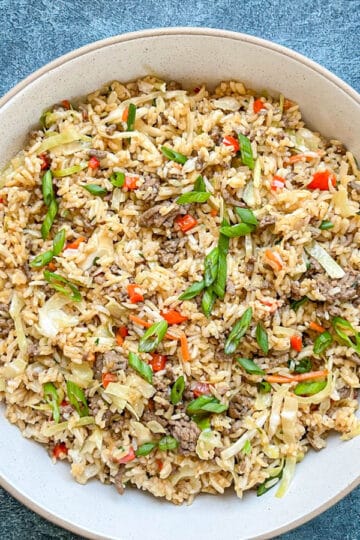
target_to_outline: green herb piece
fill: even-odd
[[[230,238],[244,236],[253,232],[254,228],[254,226],[246,224],[247,223],[240,223],[235,225],[229,226],[223,226],[219,229],[221,234]]]
[[[353,349],[360,355],[360,332],[357,332],[351,324],[346,320],[340,317],[334,317],[332,321],[332,325],[337,335],[341,340],[345,344]]]
[[[268,336],[267,332],[261,323],[258,323],[256,327],[256,339],[259,346],[265,355],[267,355],[269,350]]]
[[[326,386],[328,381],[324,380],[320,380],[322,381],[304,381],[297,384],[293,391],[297,395],[301,396],[303,395],[308,396],[316,394],[323,390]]]
[[[127,127],[127,131],[133,131],[134,129],[136,116],[136,112],[137,108],[135,104],[131,103],[130,103],[128,107]]]
[[[42,191],[43,197],[45,204],[49,207],[51,203],[55,198],[53,187],[52,176],[51,170],[47,170],[44,174],[42,178]]]
[[[56,273],[51,272],[47,270],[44,270],[44,279],[48,282],[50,286],[59,292],[71,298],[72,300],[77,302],[81,301],[81,294],[78,287],[62,276]],[[65,286],[59,284],[61,283]]]
[[[278,475],[267,479],[261,484],[257,487],[257,497],[261,496],[267,492],[271,489],[276,485],[277,485],[281,478],[283,473],[283,468]]]
[[[123,187],[125,183],[125,173],[121,172],[114,172],[110,177],[110,181],[113,186],[119,188]]]
[[[242,449],[242,453],[246,455],[249,455],[251,453],[252,447],[250,440],[246,440]]]
[[[188,300],[193,298],[197,296],[205,287],[205,282],[206,281],[202,280],[198,282],[196,282],[191,285],[179,296],[179,300]]]
[[[204,268],[205,270],[204,274],[205,286],[208,287],[215,281],[217,275],[218,265],[219,251],[218,247],[215,247],[206,255],[204,263]]]
[[[43,388],[44,396],[46,401],[50,406],[52,411],[53,419],[57,424],[60,420],[60,400],[56,389],[52,382],[43,384]]]
[[[194,415],[193,414],[192,419],[202,431],[209,430],[211,427],[211,421],[210,416],[202,416]]]
[[[303,359],[297,362],[289,361],[288,364],[289,368],[296,373],[300,373],[298,374],[310,372],[312,369],[312,363],[310,358],[303,358]]]
[[[321,354],[332,344],[333,339],[331,335],[328,331],[326,331],[322,333],[315,339],[313,350],[314,354],[320,355]]]
[[[241,318],[236,322],[228,337],[226,341],[224,350],[225,354],[233,354],[236,350],[242,337],[244,336],[250,325],[252,316],[252,308],[248,308],[243,314]]]
[[[219,298],[223,299],[225,295],[226,288],[227,274],[227,257],[229,246],[230,238],[222,234],[219,235],[218,246],[219,253],[218,264],[218,269],[216,279],[213,285],[214,291]],[[229,226],[228,221],[224,219],[221,226]]]
[[[66,236],[65,229],[61,229],[61,230],[57,232],[53,240],[53,256],[58,256],[61,252],[62,251],[65,244],[65,240]]]
[[[300,299],[295,301],[294,301],[290,304],[290,308],[296,312],[297,312],[300,307],[308,302],[309,300],[307,296],[305,296]]]
[[[250,169],[254,169],[255,164],[251,145],[250,140],[244,135],[240,133],[239,132],[238,137],[238,138],[240,146],[241,157],[243,164],[248,166]]]
[[[185,164],[188,159],[186,156],[169,148],[165,146],[161,146],[161,151],[165,157],[172,161],[177,162],[175,163]]]
[[[243,368],[247,373],[254,375],[265,375],[265,373],[253,360],[245,358],[237,358],[236,360]]]
[[[128,358],[129,362],[129,366],[139,373],[139,375],[152,385],[153,379],[153,372],[151,366],[142,360],[140,358],[138,355],[132,352],[129,352],[129,356]]]
[[[212,193],[204,192],[190,191],[192,192],[185,193],[176,199],[176,203],[178,204],[199,203],[203,203],[207,201],[210,197]]]
[[[41,227],[41,233],[43,240],[47,239],[54,221],[58,211],[58,206],[55,200],[52,200],[50,203],[47,214],[46,214],[45,218]]]
[[[151,325],[145,332],[140,340],[138,348],[139,352],[145,352],[149,353],[154,351],[158,346],[165,336],[168,328],[168,324],[164,319]]]
[[[159,450],[164,451],[169,451],[176,450],[179,444],[179,442],[173,437],[169,436],[165,436],[159,441],[158,446]]]
[[[52,115],[51,111],[49,111],[47,110],[42,113],[40,117],[39,122],[43,129],[45,129],[49,126],[47,122],[47,117]]]
[[[197,192],[206,192],[206,186],[203,177],[200,175],[199,175],[196,180],[194,186],[194,191]]]
[[[322,221],[319,227],[320,230],[328,230],[333,228],[334,226],[334,224],[330,221],[325,220],[323,221]]]
[[[235,211],[238,215],[244,224],[250,225],[257,226],[259,222],[251,209],[245,208],[235,207]]]
[[[52,250],[40,254],[36,257],[30,262],[30,266],[34,268],[40,268],[47,265],[53,259],[54,255]]]
[[[66,381],[67,392],[68,398],[70,403],[75,409],[78,413],[80,417],[89,416],[89,410],[86,398],[83,389],[78,386],[78,385],[71,381]]]
[[[270,392],[271,390],[271,384],[266,381],[262,381],[258,383],[257,388],[258,386],[258,390],[261,394],[265,394]]]
[[[211,314],[214,304],[216,300],[216,295],[212,287],[209,287],[204,291],[201,304],[203,312],[207,318],[209,318]]]
[[[212,413],[220,414],[228,409],[228,405],[222,403],[216,398],[212,396],[208,395],[202,395],[197,398],[189,403],[187,407],[186,411],[189,416],[198,415],[196,416],[201,416],[205,414]]]
[[[104,196],[108,193],[107,189],[104,188],[97,184],[87,184],[81,186],[88,191],[91,194],[95,196],[103,197]]]
[[[173,385],[171,389],[170,398],[171,403],[174,405],[178,404],[182,399],[183,393],[185,389],[185,381],[184,376],[180,375],[177,379]]]
[[[152,452],[156,447],[157,445],[156,443],[148,442],[149,443],[145,443],[138,447],[136,451],[135,450],[135,455],[138,457],[142,456],[146,456]]]

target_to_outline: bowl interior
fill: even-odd
[[[108,40],[57,61],[31,78],[27,83],[3,99],[0,111],[0,132],[2,143],[0,150],[0,165],[5,164],[21,147],[30,128],[35,125],[42,111],[54,103],[83,95],[114,79],[127,81],[150,73],[166,79],[178,80],[188,88],[204,82],[212,86],[224,79],[240,80],[252,88],[284,94],[300,103],[306,121],[312,127],[326,135],[343,141],[356,155],[360,157],[360,99],[346,85],[314,64],[284,49],[256,39],[227,32],[206,30],[174,29],[159,31],[148,31]],[[297,468],[297,473],[287,496],[279,501],[271,491],[259,499],[250,493],[241,501],[230,493],[223,496],[202,495],[190,506],[176,507],[134,490],[128,490],[121,498],[114,489],[93,481],[82,487],[71,479],[68,466],[59,463],[54,467],[43,449],[38,445],[22,438],[20,432],[1,416],[0,468],[4,486],[24,502],[59,524],[93,536],[129,540],[146,536],[147,540],[170,537],[174,540],[179,540],[186,536],[200,540],[216,539],[221,536],[230,540],[272,536],[311,517],[342,496],[358,483],[359,438],[342,444],[336,437],[329,439],[328,448],[318,454],[310,453]]]

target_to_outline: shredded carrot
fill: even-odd
[[[212,208],[210,212],[210,214],[212,217],[216,217],[218,214],[218,210],[214,208]]]
[[[122,336],[120,332],[120,330],[119,328],[116,332],[115,336],[117,345],[122,346],[124,342],[124,338]]]
[[[281,270],[283,267],[283,261],[279,253],[276,252],[266,248],[265,253],[265,257],[267,258],[270,265],[274,270]]]
[[[315,331],[321,333],[325,332],[325,328],[324,328],[320,325],[315,322],[311,321],[313,322],[310,322],[309,327],[310,329]]]
[[[181,334],[180,339],[181,346],[181,350],[182,358],[184,362],[187,362],[191,360],[190,352],[189,351],[187,339],[185,334]]]
[[[122,120],[123,122],[127,122],[128,118],[129,111],[127,107],[126,110],[125,108],[122,114]]]
[[[72,242],[67,244],[65,249],[78,249],[78,248],[81,242],[86,242],[86,238],[81,236]]]
[[[50,262],[48,265],[49,270],[53,272],[56,270],[56,264],[55,266],[54,262]]]
[[[321,378],[327,377],[328,373],[328,370],[322,370],[316,371],[295,375],[284,376],[280,375],[269,375],[264,379],[270,383],[286,383],[306,381]]]
[[[295,104],[296,106],[296,103],[286,98],[284,100],[284,105],[283,107],[285,111],[294,106]]]
[[[130,320],[136,324],[143,327],[148,328],[153,324],[138,317],[133,315],[130,315]],[[165,336],[167,339],[178,340],[182,338],[179,338],[179,337],[169,333],[166,333]]]
[[[286,164],[294,164],[299,162],[305,159],[305,161],[311,161],[321,155],[317,152],[313,152],[311,153],[303,153],[294,155],[285,161]]]

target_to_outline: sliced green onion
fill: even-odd
[[[158,446],[159,450],[163,451],[176,450],[179,444],[179,442],[173,437],[169,436],[165,436],[159,441]]]
[[[258,386],[258,390],[261,394],[265,394],[270,392],[271,390],[271,384],[266,381],[262,381],[258,383],[257,388]]]
[[[257,375],[265,375],[265,373],[253,360],[245,358],[237,358],[236,360],[243,368],[247,373]]]
[[[43,240],[46,240],[48,237],[52,226],[58,211],[58,206],[56,201],[52,200],[49,206],[48,211],[41,227],[41,233]]]
[[[53,187],[52,176],[51,170],[47,170],[43,176],[42,179],[42,191],[43,197],[45,204],[49,207],[51,203],[55,198]]]
[[[168,324],[164,319],[151,325],[146,331],[140,340],[139,345],[139,352],[145,352],[149,353],[154,351],[158,346],[164,338],[168,328]]]
[[[328,230],[333,228],[334,226],[334,225],[331,221],[323,220],[320,225],[319,228],[321,230]]]
[[[185,164],[188,159],[186,156],[169,148],[165,146],[161,146],[161,151],[165,157],[166,157],[170,160],[181,164]]]
[[[114,172],[110,177],[110,181],[113,186],[116,187],[120,188],[124,186],[125,182],[125,173],[121,172]]]
[[[78,385],[71,381],[66,381],[67,392],[68,398],[71,405],[75,408],[78,413],[80,417],[89,416],[89,410],[86,398],[83,389],[78,386]]]
[[[202,395],[197,398],[189,403],[186,410],[187,414],[191,416],[196,415],[200,416],[204,414],[211,413],[215,413],[220,414],[228,409],[228,405],[223,404],[216,398],[212,396],[208,395]]]
[[[34,268],[40,268],[47,265],[53,259],[54,255],[53,251],[51,250],[40,254],[36,257],[30,262],[30,266]]]
[[[211,196],[211,193],[206,192],[202,192],[193,191],[186,193],[185,193],[176,199],[176,203],[178,204],[199,203],[203,203],[207,201]]]
[[[313,350],[314,354],[319,355],[321,354],[332,344],[333,340],[332,335],[327,331],[326,331],[322,333],[315,339]]]
[[[254,164],[255,166],[254,159],[251,144],[249,138],[244,135],[240,133],[239,132],[238,137],[238,138],[240,146],[241,157],[243,164],[248,166],[250,169],[254,169]]]
[[[235,225],[229,226],[222,226],[220,229],[221,234],[230,238],[244,236],[253,232],[254,228],[254,226],[246,224],[247,223],[240,223]]]
[[[57,232],[53,240],[53,254],[54,256],[58,256],[61,252],[63,249],[65,242],[66,235],[65,230],[65,229],[61,229],[61,230]]]
[[[59,406],[60,404],[60,400],[56,389],[52,382],[48,382],[43,385],[43,390],[46,402],[50,405],[54,421],[57,423],[60,421],[60,410]]]
[[[247,208],[235,207],[235,211],[238,215],[242,221],[245,224],[257,226],[259,222],[258,221],[252,210]]]
[[[326,386],[327,384],[327,380],[323,380],[321,381],[304,381],[297,384],[293,391],[296,395],[303,396],[303,395],[308,396],[316,394],[323,390]]]
[[[205,283],[204,280],[200,280],[202,281],[196,282],[191,285],[179,296],[179,300],[188,300],[193,298],[199,294],[205,287]]]
[[[282,477],[283,472],[283,468],[277,476],[271,477],[267,479],[261,484],[257,487],[257,497],[261,496],[267,492],[271,489],[276,485],[277,485]]]
[[[108,193],[107,189],[106,189],[101,186],[97,184],[88,184],[86,185],[82,185],[82,187],[88,191],[90,193],[95,196],[103,197],[104,196]]]
[[[171,389],[170,398],[171,403],[174,405],[178,404],[182,399],[183,393],[185,389],[185,381],[184,376],[180,375],[177,379]]]
[[[228,337],[226,341],[224,350],[225,354],[233,354],[236,350],[239,343],[242,337],[244,336],[250,325],[252,316],[252,308],[248,307],[242,316],[235,324]]]
[[[345,272],[327,252],[321,245],[316,242],[315,241],[312,245],[305,248],[306,252],[316,260],[324,269],[331,278],[336,279],[340,279],[345,276]]]
[[[208,430],[211,428],[211,421],[210,416],[205,416],[199,415],[201,416],[195,415],[192,416],[192,421],[194,421],[201,430],[201,431]]]
[[[217,275],[218,267],[219,250],[218,247],[215,247],[206,255],[204,263],[204,270],[205,270],[204,274],[205,286],[208,287],[215,281]]]
[[[218,270],[215,282],[214,281],[213,287],[214,291],[219,298],[222,299],[224,298],[226,289],[227,273],[227,257],[229,246],[230,238],[220,233],[218,243],[219,256],[218,263]],[[222,222],[221,226],[227,226],[229,225],[228,221],[224,219]]]
[[[309,301],[309,297],[305,296],[304,297],[298,300],[291,302],[290,307],[290,308],[296,312],[297,312],[300,307],[305,304]]]
[[[353,326],[346,320],[340,317],[334,317],[332,320],[332,325],[338,337],[348,346],[352,348],[360,355],[360,332],[357,332]]]
[[[247,439],[242,449],[242,453],[246,455],[249,455],[251,453],[252,447],[251,443],[249,439]]]
[[[258,323],[256,327],[256,339],[259,346],[265,355],[267,355],[269,350],[268,334],[267,333],[265,329],[261,323]]]
[[[156,448],[157,444],[152,442],[147,442],[149,443],[145,443],[138,447],[136,451],[135,450],[135,455],[138,457],[142,456],[146,456],[149,454]]]
[[[62,276],[56,273],[51,272],[47,270],[44,270],[44,277],[46,281],[50,284],[50,286],[59,292],[69,297],[74,301],[78,302],[82,300],[81,294],[78,287]],[[65,286],[60,285],[59,283],[63,283]]]
[[[78,164],[64,169],[52,170],[52,172],[53,176],[59,178],[63,177],[70,176],[81,171],[87,167],[87,163],[81,163],[83,164]]]
[[[209,287],[204,291],[201,304],[203,312],[207,318],[209,318],[216,300],[216,295],[212,287]]]
[[[288,362],[289,368],[296,373],[300,373],[298,374],[310,372],[312,369],[312,363],[310,358],[303,358],[303,359],[297,362],[292,365],[291,363],[292,361]]]
[[[197,192],[206,192],[206,186],[203,177],[200,175],[199,175],[196,180],[194,186],[194,191]]]
[[[130,351],[129,356],[129,366],[139,373],[139,375],[152,385],[153,379],[153,372],[151,368],[147,363],[140,359],[138,355]]]
[[[127,131],[132,131],[134,130],[136,115],[136,111],[137,109],[135,104],[131,103],[130,103],[128,107],[127,127]]]

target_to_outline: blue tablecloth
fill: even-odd
[[[170,26],[202,26],[227,29],[252,34],[287,46],[312,58],[342,78],[360,92],[360,50],[359,46],[360,8],[359,0],[247,0],[208,1],[204,0],[123,1],[109,0],[0,0],[0,96],[27,75],[60,55],[93,41],[126,32],[147,28]],[[296,530],[282,536],[282,540],[351,540],[360,539],[360,487],[327,512]],[[35,540],[54,538],[64,540],[73,540],[79,538],[49,523],[21,505],[5,492],[0,490],[0,538],[4,540],[30,539]]]

